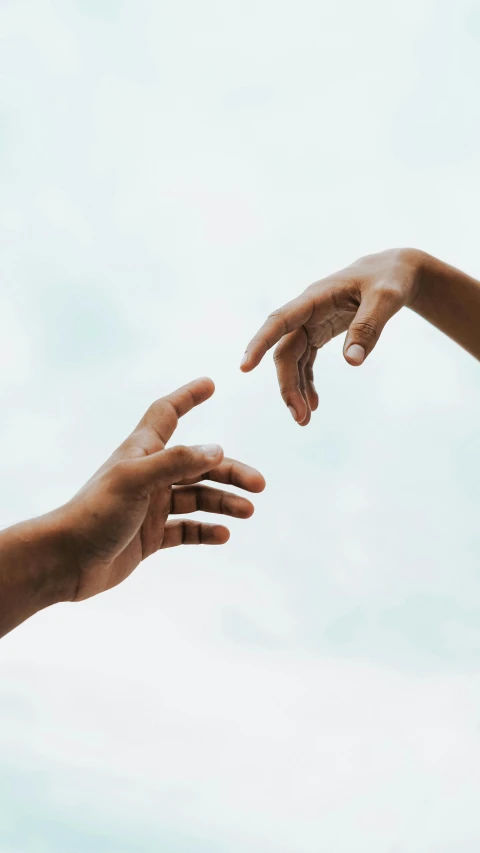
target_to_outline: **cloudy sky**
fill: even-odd
[[[0,853],[352,853],[477,853],[480,846],[478,795],[480,780],[480,391],[478,363],[408,312],[393,320],[370,360],[358,371],[344,364],[338,339],[316,359],[320,410],[307,430],[295,426],[278,395],[270,358],[249,377],[237,370],[246,343],[266,314],[316,279],[368,252],[399,245],[419,246],[480,277],[478,201],[480,188],[480,9],[475,0],[334,0],[201,0],[0,0],[0,276],[1,526],[48,510],[68,499],[127,433],[153,399],[198,375],[211,375],[218,385],[215,398],[181,424],[179,442],[219,441],[227,453],[262,468],[268,483],[252,521],[232,523],[232,539],[224,549],[179,549],[151,558],[121,588],[89,602],[46,610],[3,640],[0,647]]]

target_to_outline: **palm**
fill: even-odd
[[[117,585],[129,576],[143,559],[162,547],[165,527],[170,510],[172,486],[153,491],[140,506],[133,506],[130,511],[125,514],[125,532],[127,536],[131,530],[135,530],[134,537],[125,546],[121,553],[112,561],[110,568],[110,576],[107,588]],[[131,448],[127,448],[127,455],[134,457],[151,454],[165,449],[165,445],[158,433],[148,425],[135,439]]]
[[[108,589],[117,585],[127,578],[140,563],[144,559],[163,547],[165,528],[170,509],[171,486],[163,490],[157,490],[146,500],[143,512],[143,521],[139,519],[138,506],[125,514],[125,540],[131,531],[136,528],[133,538],[125,546],[119,555],[113,559],[108,568],[104,589]]]
[[[95,580],[95,592],[107,590],[117,585],[127,578],[145,557],[157,550],[153,545],[154,536],[160,548],[169,511],[171,487],[156,491],[140,500],[127,501],[119,511],[117,506],[111,505],[102,523],[92,530],[89,540],[89,548],[96,557]],[[97,479],[98,475],[108,472],[116,462],[126,459],[134,459],[164,450],[165,445],[160,436],[150,425],[146,425],[129,437],[107,461],[93,479]],[[86,597],[94,592],[90,592],[90,584],[86,584]],[[87,492],[92,481],[84,488]]]

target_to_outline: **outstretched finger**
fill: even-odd
[[[156,489],[172,485],[186,478],[199,478],[205,473],[221,463],[223,456],[223,450],[217,445],[203,445],[201,446],[178,446],[138,458],[123,460],[112,466],[107,473],[112,483],[112,489],[118,494],[127,493],[135,493],[141,497],[145,497],[149,495]]]
[[[190,382],[171,393],[155,401],[149,408],[137,426],[136,432],[148,426],[153,430],[164,445],[168,442],[177,426],[179,418],[185,415],[195,407],[206,401],[213,395],[215,388],[213,381],[207,377],[203,377]]]
[[[165,526],[162,548],[168,548],[183,545],[221,545],[226,543],[230,537],[230,533],[228,529],[221,525],[209,524],[185,520],[167,522]]]
[[[276,344],[285,335],[298,329],[310,319],[315,309],[315,304],[311,294],[306,291],[298,297],[270,314],[266,321],[248,345],[241,363],[241,370],[248,373],[258,365],[268,350]]]
[[[253,493],[258,493],[263,491],[265,487],[265,480],[263,476],[259,471],[252,467],[233,459],[225,458],[219,465],[204,473],[199,477],[183,479],[176,484],[179,485],[188,485],[196,483],[202,480],[209,480],[237,487]]]
[[[250,518],[254,511],[254,505],[247,499],[234,493],[201,485],[177,487],[172,488],[170,510],[171,514],[186,514],[196,512],[216,513],[237,518]]]

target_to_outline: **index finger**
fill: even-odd
[[[252,339],[248,345],[241,363],[241,371],[246,372],[253,370],[261,361],[268,350],[272,347],[285,335],[296,330],[310,320],[315,308],[315,304],[311,294],[306,291],[298,297],[271,313],[263,325]]]
[[[207,400],[213,395],[215,388],[213,381],[206,376],[192,381],[153,403],[149,408],[137,426],[137,430],[143,427],[150,427],[155,431],[164,445],[168,442],[176,428],[179,419],[194,408]]]

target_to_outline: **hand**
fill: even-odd
[[[254,469],[233,460],[224,458],[222,449],[216,445],[164,449],[177,426],[179,418],[209,398],[214,392],[213,381],[199,378],[156,402],[150,407],[134,431],[74,498],[60,510],[62,537],[74,574],[72,600],[82,600],[115,586],[129,576],[141,561],[158,550],[183,544],[224,544],[229,538],[229,530],[222,525],[168,518],[175,515],[194,512],[198,510],[243,518],[251,517],[254,509],[250,501],[235,494],[198,484],[203,480],[227,483],[252,492],[261,492],[265,485],[262,475]]]
[[[296,421],[304,426],[310,422],[311,414],[318,406],[318,396],[314,386],[313,367],[318,350],[336,336],[347,331],[343,352],[346,361],[353,366],[360,365],[374,348],[386,323],[403,306],[413,304],[417,296],[423,257],[422,253],[412,249],[396,249],[361,258],[349,267],[311,285],[298,297],[272,313],[248,345],[240,368],[246,373],[258,365],[267,351],[280,340],[274,355],[281,395]]]

